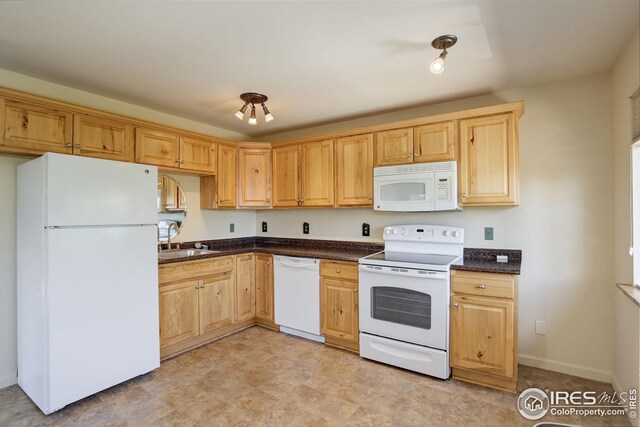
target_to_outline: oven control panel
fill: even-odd
[[[385,227],[383,233],[383,239],[386,241],[417,241],[430,242],[460,244],[464,243],[464,229],[458,227],[454,227],[435,225],[398,225]]]

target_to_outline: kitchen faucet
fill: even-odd
[[[168,227],[167,229],[167,233],[168,249],[170,250],[172,249],[171,240],[171,229],[173,225],[175,227],[176,235],[180,233],[179,232],[178,226],[176,222],[170,222]]]

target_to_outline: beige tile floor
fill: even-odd
[[[523,419],[516,410],[516,395],[467,384],[456,380],[442,381],[362,359],[356,355],[258,327],[257,326],[163,362],[161,368],[71,405],[46,418],[17,385],[0,390],[0,427],[41,425],[82,426],[320,426],[326,425],[345,426],[529,426],[536,423]],[[520,366],[519,390],[532,387],[560,390],[583,390],[612,391],[610,385],[546,371]],[[597,418],[588,417],[554,418],[547,416],[543,420],[578,425],[630,425],[625,417]]]

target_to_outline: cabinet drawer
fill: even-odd
[[[234,270],[234,260],[232,256],[218,258],[183,262],[159,265],[159,284],[167,283],[179,280],[184,280],[230,272]]]
[[[358,264],[354,263],[339,263],[335,262],[321,261],[321,266],[320,268],[321,276],[338,278],[357,281],[358,279]]]
[[[515,290],[515,281],[511,275],[503,274],[478,273],[466,272],[454,272],[452,276],[452,289],[454,293],[502,298],[514,298]]]

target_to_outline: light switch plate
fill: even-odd
[[[494,240],[494,231],[493,227],[485,227],[484,230],[484,239],[487,240]]]
[[[539,335],[546,335],[546,323],[545,321],[537,320],[535,322],[535,333]]]
[[[497,255],[496,257],[496,261],[499,263],[508,263],[508,256],[506,255]]]
[[[235,229],[235,225],[234,223],[230,223],[229,228],[230,233],[234,233]]]

